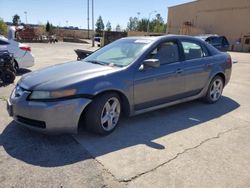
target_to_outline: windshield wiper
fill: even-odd
[[[100,61],[94,60],[88,60],[84,62],[89,62],[89,63],[103,65],[108,65],[105,63]]]
[[[118,67],[125,67],[122,65],[117,64],[113,63],[110,63],[109,66],[111,67],[115,67],[113,66]]]

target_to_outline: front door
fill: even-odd
[[[179,56],[180,49],[178,44],[174,41],[168,41],[162,43],[149,54],[145,59],[158,59],[160,62],[160,67],[154,68],[146,67],[138,69],[135,74],[134,81],[134,97],[135,111],[140,110],[154,106],[169,102],[182,98],[182,95],[185,90],[184,85],[184,81],[182,76],[183,64],[180,60],[180,54]]]

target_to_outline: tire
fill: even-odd
[[[2,69],[0,69],[0,80],[2,80],[3,73],[4,73]]]
[[[15,73],[7,69],[7,70],[4,71],[2,75],[2,81],[5,83],[13,83],[15,79],[16,75],[15,77]]]
[[[204,96],[204,100],[206,103],[213,104],[219,101],[222,95],[224,87],[224,81],[221,76],[215,76],[211,82],[208,89],[205,98]]]
[[[87,107],[86,112],[84,115],[84,124],[89,131],[96,133],[100,135],[107,135],[113,132],[114,130],[117,126],[119,122],[121,114],[121,105],[119,96],[115,93],[106,93],[94,99],[94,101]]]
[[[17,71],[19,68],[19,66],[16,60],[14,60],[14,69]]]

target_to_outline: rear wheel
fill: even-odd
[[[88,130],[97,133],[101,135],[106,135],[111,133],[117,126],[120,119],[121,111],[121,105],[119,96],[115,93],[106,93],[96,98],[90,105],[87,109],[85,116],[85,120],[84,122]]]
[[[207,93],[204,99],[205,99],[205,102],[210,103],[215,103],[221,99],[219,98],[221,98],[224,87],[224,82],[221,76],[216,76],[211,82],[208,89]]]

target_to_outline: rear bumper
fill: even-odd
[[[28,68],[34,66],[35,62],[34,57],[32,54],[33,53],[27,52],[26,52],[24,56],[20,57],[15,57],[16,60],[18,64],[19,68]]]
[[[10,116],[13,116],[14,120],[18,123],[33,130],[45,133],[53,134],[70,133],[77,133],[78,129],[78,124],[81,114],[84,109],[92,100],[81,98],[69,100],[54,102],[42,102],[26,101],[28,94],[26,93],[18,99],[16,98],[10,98],[7,103],[7,109]]]

